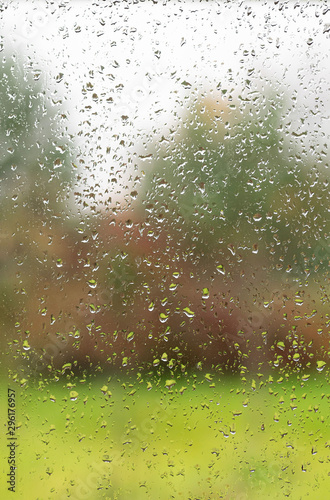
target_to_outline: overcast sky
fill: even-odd
[[[74,134],[81,158],[93,167],[96,179],[108,182],[109,189],[122,190],[129,176],[130,168],[126,164],[134,161],[131,147],[118,149],[118,136],[140,148],[146,137],[155,137],[164,133],[178,120],[189,96],[223,89],[247,96],[269,82],[273,86],[284,89],[289,97],[295,96],[292,128],[299,132],[302,126],[307,128],[310,143],[319,143],[328,141],[330,130],[329,68],[330,12],[325,3],[287,2],[208,2],[102,2],[80,1],[44,2],[43,1],[7,1],[1,19],[2,41],[5,51],[16,51],[31,59],[35,71],[41,72],[54,96],[62,96],[69,111],[69,129]],[[113,188],[110,178],[117,169],[122,171],[122,184]],[[305,117],[303,126],[300,117]]]

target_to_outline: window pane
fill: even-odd
[[[246,499],[263,498],[326,498],[328,490],[329,322],[329,57],[330,10],[322,3],[264,2],[16,2],[8,1],[1,8],[0,115],[1,215],[1,391],[3,395],[3,499],[13,490],[19,498],[125,499],[132,498]]]

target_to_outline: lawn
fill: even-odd
[[[122,500],[135,499],[253,499],[266,498],[319,499],[328,497],[330,478],[330,441],[329,408],[330,391],[326,374],[313,372],[309,377],[293,375],[282,380],[277,377],[261,376],[242,381],[238,378],[204,374],[173,380],[151,378],[141,375],[133,380],[107,376],[91,377],[86,380],[70,377],[54,382],[31,383],[21,387],[19,383],[8,383],[16,389],[18,436],[16,494],[8,493],[4,478],[8,472],[6,440],[2,439],[2,468],[1,499],[14,498],[27,500],[66,499],[118,499]],[[2,418],[5,425],[7,386],[2,385]],[[3,426],[3,439],[7,430]]]

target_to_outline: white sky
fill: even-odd
[[[166,2],[120,2],[112,7],[110,2],[76,1],[30,1],[8,1],[1,20],[1,32],[5,49],[21,52],[33,60],[37,70],[41,69],[52,92],[62,96],[69,111],[69,129],[75,136],[80,158],[93,168],[94,178],[88,179],[88,185],[102,182],[98,199],[104,198],[104,185],[108,188],[115,200],[130,190],[126,186],[131,170],[127,163],[134,164],[136,153],[142,152],[142,143],[149,134],[150,139],[164,134],[178,119],[190,95],[213,90],[220,83],[223,88],[247,95],[267,82],[279,83],[291,96],[296,93],[296,99],[293,130],[300,131],[302,126],[308,127],[310,143],[319,143],[323,133],[325,143],[330,137],[330,72],[329,68],[330,14],[325,2],[308,3],[304,2],[232,2]],[[125,140],[126,147],[120,147],[115,135]],[[93,84],[93,90],[82,91],[89,83]],[[184,88],[182,81],[190,82],[191,88]],[[117,171],[118,185],[111,181]],[[128,115],[127,125],[123,121],[121,115]],[[247,88],[245,82],[251,79],[251,89]],[[113,100],[112,104],[105,102],[110,96]],[[300,120],[300,116],[306,118],[304,126]]]

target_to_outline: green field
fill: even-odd
[[[16,391],[16,408],[18,445],[17,449],[16,493],[12,494],[6,490],[7,459],[5,422],[7,386],[2,387],[2,416],[3,422],[1,499],[16,498],[27,500],[66,499],[160,499],[247,499],[272,498],[315,499],[328,498],[330,486],[330,440],[329,409],[330,389],[325,375],[316,372],[307,379],[297,375],[283,381],[260,376],[243,382],[237,378],[204,376],[183,378],[174,384],[164,379],[147,379],[142,375],[132,381],[101,376],[83,380],[74,378],[62,379],[56,383],[35,383],[21,387],[18,383],[8,382]]]

